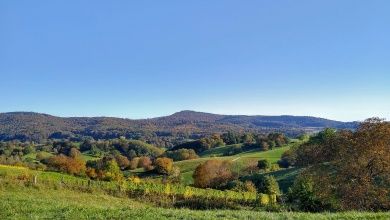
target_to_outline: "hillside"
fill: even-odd
[[[49,138],[69,138],[92,137],[96,139],[103,139],[116,138],[120,136],[125,136],[128,138],[143,139],[149,142],[160,146],[169,147],[174,143],[187,138],[196,138],[207,134],[224,132],[229,131],[242,131],[261,132],[280,131],[291,135],[295,135],[304,132],[311,132],[320,130],[326,127],[341,128],[354,128],[358,124],[354,122],[347,123],[320,118],[303,116],[255,116],[233,115],[221,115],[190,111],[182,111],[169,116],[147,119],[134,120],[128,119],[108,117],[58,117],[40,113],[24,112],[0,113],[0,140],[27,140],[40,141]]]
[[[97,189],[91,190],[83,190],[78,187],[66,187],[66,185],[60,186],[60,180],[72,180],[78,184],[82,183],[83,179],[69,176],[62,174],[58,174],[47,172],[39,172],[37,186],[32,186],[25,177],[37,172],[23,168],[4,166],[0,166],[0,200],[4,202],[0,202],[0,219],[109,219],[220,219],[341,219],[388,219],[390,213],[382,212],[360,212],[326,213],[308,213],[284,211],[280,212],[271,212],[259,210],[197,210],[168,208],[158,207],[146,201],[140,201],[124,196],[115,196]],[[42,179],[51,184],[46,184],[40,179]]]

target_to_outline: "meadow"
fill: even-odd
[[[336,219],[390,219],[390,213],[345,212],[333,213],[312,213],[290,212],[268,212],[260,210],[250,210],[246,209],[240,210],[194,210],[179,208],[161,208],[149,203],[137,201],[124,195],[120,195],[114,196],[104,191],[85,192],[75,189],[68,189],[64,187],[51,188],[50,186],[42,184],[32,185],[24,185],[22,179],[22,175],[31,172],[35,175],[37,171],[31,171],[25,168],[2,166],[0,168],[0,219],[122,219],[126,218],[131,219],[238,219]],[[62,174],[47,172],[39,172],[40,179],[56,181],[65,179],[75,181],[81,181],[81,178],[73,177]]]
[[[182,173],[183,183],[190,186],[193,182],[192,174],[196,167],[200,164],[206,161],[211,159],[224,160],[229,160],[233,162],[233,167],[238,171],[252,163],[252,164],[256,164],[259,159],[266,159],[274,164],[279,160],[282,154],[292,146],[296,144],[296,142],[284,146],[267,151],[252,150],[243,152],[232,156],[222,156],[228,151],[229,151],[232,145],[223,146],[206,151],[197,159],[175,162],[175,165],[179,167]]]

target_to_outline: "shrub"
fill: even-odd
[[[118,181],[122,179],[123,179],[123,175],[116,161],[117,160],[112,159],[106,162],[105,167],[104,172],[105,170],[104,179],[106,180],[110,180],[108,181],[114,180]]]
[[[162,158],[157,158],[154,164],[154,170],[159,174],[163,174],[167,175],[171,173],[173,169],[173,160],[169,158],[164,157]]]
[[[264,192],[270,195],[275,195],[279,196],[281,194],[280,191],[278,183],[274,177],[272,176],[265,176],[264,187]],[[276,196],[275,199],[272,200],[275,202],[276,202]]]
[[[145,171],[149,171],[153,169],[152,162],[150,158],[145,156],[143,156],[139,158],[139,162],[138,166],[139,168],[143,168]]]
[[[287,196],[288,200],[293,206],[293,208],[297,209],[297,210],[313,212],[323,211],[324,210],[329,209],[329,205],[325,205],[315,194],[314,189],[314,183],[311,178],[301,176],[296,179],[293,186],[289,189]]]
[[[267,170],[270,169],[271,165],[271,164],[268,160],[264,159],[258,161],[258,165],[257,165],[259,169],[263,170]]]
[[[81,156],[81,152],[77,149],[75,148],[71,148],[69,151],[69,157],[76,158]]]
[[[243,182],[238,180],[234,180],[236,181],[229,182],[228,187],[231,190],[239,192],[256,192],[256,186],[251,181],[247,181]]]
[[[287,150],[282,154],[281,159],[277,162],[280,167],[285,168],[289,168],[290,166],[294,166],[296,161],[296,156],[295,152],[291,150]]]
[[[261,206],[266,206],[270,204],[270,196],[267,194],[260,193],[259,196],[259,202]]]
[[[138,177],[136,176],[132,176],[128,178],[128,181],[134,184],[139,184],[143,181]]]
[[[130,162],[127,157],[123,156],[118,154],[118,155],[115,156],[115,159],[118,164],[118,165],[122,171],[123,170],[124,170],[129,167],[130,163]]]
[[[62,155],[53,156],[49,158],[48,157],[47,165],[51,168],[57,171],[65,172],[74,175],[81,175],[85,173],[86,168],[86,164],[84,160],[82,158],[78,157],[74,158],[65,156],[65,155],[60,154]]]
[[[23,154],[26,155],[32,153],[36,152],[35,151],[35,148],[31,145],[28,146],[23,149]]]
[[[258,161],[254,160],[252,160],[248,162],[246,167],[244,167],[241,171],[241,175],[243,176],[248,175],[252,175],[253,173],[257,173],[259,170],[258,165],[257,167]]]
[[[199,165],[195,170],[193,175],[194,181],[194,185],[198,187],[205,188],[215,188],[220,187],[227,184],[227,183],[235,178],[235,176],[232,171],[231,166],[231,161],[215,160],[209,160],[204,163]]]
[[[186,149],[182,148],[184,149],[180,149],[173,151],[167,151],[165,154],[165,156],[170,158],[174,160],[174,161],[178,161],[194,159],[198,158],[198,156],[194,150],[192,149]]]
[[[88,164],[88,168],[92,168],[95,170],[97,180],[98,179],[110,181],[113,180],[118,180],[116,181],[123,179],[123,175],[115,159],[111,157],[103,157],[102,159],[94,161],[88,161],[87,166]],[[94,175],[92,170],[89,170],[90,174],[89,173],[90,177],[94,177],[95,175]]]
[[[36,160],[41,161],[42,161],[48,158],[49,157],[51,156],[46,156],[44,152],[40,151],[41,152],[38,152],[36,156]]]
[[[243,177],[242,176],[241,181],[251,181],[256,186],[257,192],[271,195],[274,194],[278,196],[280,195],[280,191],[279,186],[276,180],[273,176],[269,176],[261,174],[255,174],[255,175]]]
[[[272,164],[269,170],[273,172],[273,171],[277,171],[280,170],[280,166],[277,164]]]
[[[97,177],[97,174],[95,169],[93,168],[88,167],[86,170],[86,174],[89,178],[94,179],[98,178]]]
[[[130,161],[129,165],[129,169],[132,170],[133,170],[139,167],[139,163],[140,159],[139,157],[135,157]]]

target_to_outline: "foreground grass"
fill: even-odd
[[[314,219],[318,220],[325,219],[390,219],[390,213],[368,213],[358,212],[336,213],[323,213],[319,214],[288,212],[277,213],[240,210],[220,210],[198,211],[183,209],[168,209],[158,208],[125,198],[119,198],[110,196],[100,193],[93,194],[76,192],[64,189],[58,190],[43,189],[27,187],[11,186],[2,184],[0,187],[0,219]]]

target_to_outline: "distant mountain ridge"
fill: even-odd
[[[185,110],[178,112],[168,116],[146,119],[136,119],[138,120],[110,117],[59,117],[45,114],[30,112],[20,112],[0,113],[0,140],[31,140],[38,141],[49,138],[80,137],[86,136],[98,139],[104,139],[125,136],[129,138],[142,138],[149,135],[149,139],[164,139],[164,137],[177,136],[183,137],[200,136],[218,132],[234,131],[239,132],[247,131],[254,132],[261,132],[280,131],[289,134],[317,131],[327,127],[352,129],[357,126],[357,122],[343,122],[320,118],[305,116],[257,116],[235,115],[223,115]]]

